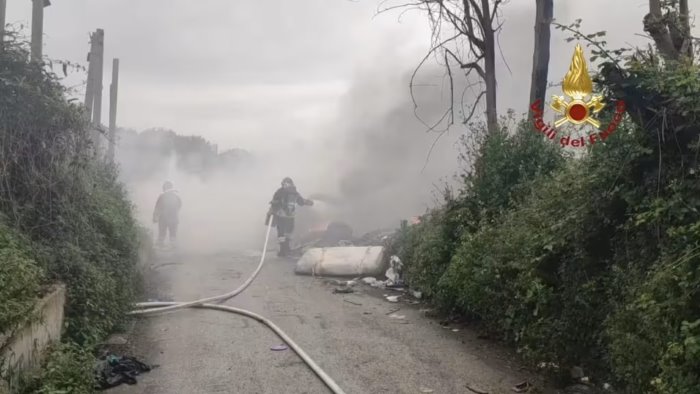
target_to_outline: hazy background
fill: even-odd
[[[302,208],[300,222],[310,221],[310,215],[346,220],[359,232],[398,224],[398,220],[422,213],[432,202],[433,190],[458,170],[456,140],[469,129],[456,125],[440,140],[423,172],[426,155],[436,135],[425,133],[425,126],[415,118],[407,84],[412,71],[427,51],[430,37],[425,14],[392,12],[376,16],[379,0],[224,1],[220,0],[55,0],[45,11],[45,55],[86,65],[90,30],[105,29],[105,54],[103,120],[108,119],[108,96],[112,57],[121,58],[118,123],[123,128],[139,131],[160,126],[182,135],[199,135],[212,144],[212,157],[235,147],[251,155],[234,165],[212,165],[202,174],[178,168],[176,156],[156,155],[123,144],[117,151],[125,170],[123,177],[136,204],[139,217],[149,227],[151,211],[165,178],[173,181],[183,198],[182,241],[188,247],[204,250],[260,244],[267,204],[283,176],[293,177],[301,194],[324,193],[344,199],[339,207],[320,203],[311,209]],[[511,0],[502,7],[505,24],[498,38],[503,56],[498,58],[499,108],[527,111],[533,47],[534,0]],[[556,0],[555,19],[566,25],[582,17],[584,32],[607,30],[610,48],[644,44],[641,21],[648,8],[646,0]],[[435,119],[445,109],[447,94],[444,71],[432,62],[418,75],[420,112],[426,119]],[[563,32],[552,30],[550,79],[557,83],[565,75],[575,44],[565,42]],[[7,22],[29,25],[31,1],[9,0]],[[75,87],[75,97],[83,98],[85,74],[73,71],[64,82]],[[700,0],[690,1],[692,10],[700,8]]]

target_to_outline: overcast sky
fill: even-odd
[[[89,32],[101,27],[105,30],[104,119],[107,119],[108,94],[112,57],[119,57],[121,61],[118,125],[139,129],[159,126],[171,128],[182,134],[199,134],[219,144],[221,148],[238,147],[253,149],[309,140],[328,131],[343,110],[338,105],[359,79],[375,66],[378,72],[402,74],[414,67],[428,48],[429,36],[424,14],[408,13],[399,23],[398,12],[376,16],[378,0],[80,0],[52,0],[52,5],[45,10],[45,55],[85,64]],[[534,0],[511,0],[504,8],[505,26],[500,38],[502,49],[510,71],[505,68],[503,59],[499,59],[499,106],[524,110],[529,90]],[[581,16],[586,31],[608,30],[612,48],[643,41],[641,20],[647,9],[646,0],[556,0],[554,17],[566,24]],[[553,33],[551,80],[563,79],[574,46],[564,42],[560,32]],[[8,23],[30,23],[31,0],[8,0]],[[75,73],[65,83],[78,85],[86,78]],[[697,10],[700,0],[693,0],[690,7]],[[408,89],[401,85],[399,94],[408,94]],[[396,65],[389,70],[385,64]]]

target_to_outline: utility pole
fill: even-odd
[[[119,63],[119,58],[113,59],[112,72],[112,81],[110,87],[110,100],[109,123],[109,133],[108,150],[107,155],[110,162],[114,162],[116,138],[116,121],[117,107],[118,85]]]
[[[104,41],[104,33],[103,29],[98,29],[90,35],[91,47],[88,57],[88,77],[85,96],[85,106],[87,110],[88,119],[93,127],[93,140],[95,144],[96,150],[99,150],[100,142],[101,115],[103,67]]]
[[[96,140],[99,149],[100,141],[99,137],[101,125],[102,103],[103,81],[103,66],[104,44],[104,33],[103,29],[96,29],[96,46],[95,70],[94,99],[93,122],[97,133]]]
[[[94,62],[95,54],[95,33],[90,34],[90,49],[87,56],[88,66],[88,73],[87,77],[85,95],[85,99],[84,104],[87,110],[88,122],[92,123],[92,112],[94,97],[94,81],[95,67]]]
[[[42,58],[43,32],[43,22],[44,8],[50,5],[50,0],[32,0],[33,4],[32,17],[32,26],[31,49],[31,61],[41,62]],[[4,20],[3,22],[3,28],[4,26]]]
[[[0,52],[1,54],[3,50],[4,40],[5,27],[6,15],[6,0],[0,0]]]

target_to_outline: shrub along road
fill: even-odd
[[[521,370],[490,343],[479,339],[469,330],[454,332],[423,316],[418,307],[390,303],[372,295],[368,287],[356,286],[354,294],[333,294],[334,286],[321,279],[294,275],[292,262],[270,257],[256,281],[243,293],[227,303],[256,312],[269,318],[284,330],[348,393],[418,393],[422,392],[451,393],[470,392],[466,386],[492,393],[512,393],[511,387],[527,378]],[[140,377],[138,385],[116,387],[113,393],[327,393],[327,389],[291,350],[270,351],[282,342],[266,327],[245,317],[208,310],[187,310],[138,320],[130,340],[130,349],[145,361],[160,367]],[[148,271],[151,297],[170,300],[190,300],[226,292],[242,283],[254,269],[259,258],[256,252],[203,255],[171,254],[161,253]],[[388,313],[400,306],[405,319],[391,318]]]

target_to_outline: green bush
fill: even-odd
[[[0,301],[0,333],[11,333],[32,314],[42,280],[43,272],[36,262],[30,256],[26,241],[22,241],[20,236],[0,222]],[[0,343],[0,350],[4,347],[5,343]]]
[[[75,344],[63,343],[51,348],[42,370],[36,375],[26,380],[24,386],[20,389],[22,393],[30,394],[56,394],[60,393],[83,394],[89,394],[95,392],[94,368],[95,364],[95,357],[88,351],[82,347]]]
[[[89,392],[93,377],[86,367],[90,349],[123,321],[139,289],[140,280],[137,267],[140,236],[126,192],[117,179],[117,170],[97,155],[83,107],[66,99],[67,92],[49,65],[29,62],[27,43],[17,42],[14,34],[10,32],[0,57],[0,163],[0,212],[12,226],[12,232],[0,227],[0,294],[3,304],[0,308],[0,329],[11,327],[32,305],[40,285],[60,280],[67,284],[66,325],[65,342],[72,343],[54,352],[42,379],[45,383],[41,392]],[[14,242],[8,234],[14,233],[25,242]]]
[[[700,104],[700,67],[687,64],[660,65],[653,56],[631,60],[625,73],[604,72],[604,89],[626,99],[631,114],[613,135],[578,159],[551,156],[535,144],[528,152],[525,135],[498,132],[485,138],[476,152],[473,169],[463,177],[464,183],[457,197],[426,215],[425,222],[402,232],[393,246],[406,265],[411,284],[431,290],[425,293],[442,308],[480,319],[487,328],[515,346],[532,365],[548,365],[561,377],[567,377],[570,366],[581,366],[595,382],[610,382],[623,393],[698,393],[700,385],[700,169],[698,146],[700,127],[696,114]]]

